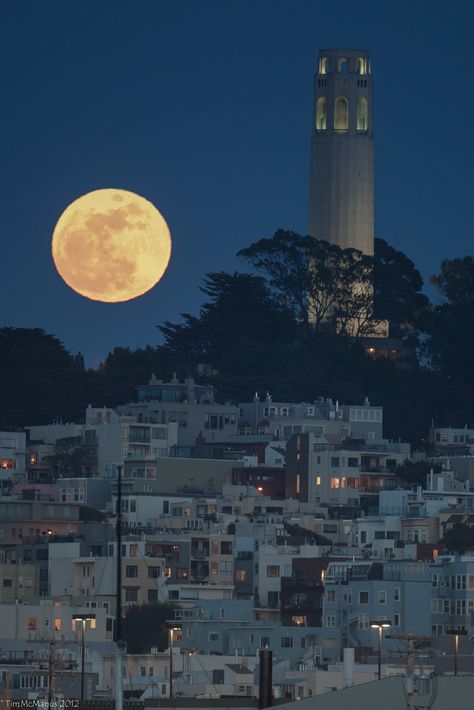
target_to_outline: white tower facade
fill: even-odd
[[[310,190],[310,218],[309,233],[319,239],[324,239],[343,248],[355,248],[369,255],[373,255],[374,245],[374,158],[372,112],[372,81],[370,59],[367,51],[350,49],[329,49],[319,51],[318,68],[314,81],[314,107],[311,149]]]

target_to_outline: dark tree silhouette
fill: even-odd
[[[374,266],[374,308],[376,316],[389,320],[392,335],[402,335],[409,331],[422,329],[430,308],[430,302],[426,295],[422,293],[423,279],[412,261],[402,252],[395,249],[382,239],[375,239]]]
[[[341,334],[369,335],[374,333],[373,298],[373,259],[354,249],[343,249],[324,240],[318,240],[308,235],[302,236],[290,231],[278,230],[271,239],[262,239],[237,253],[267,278],[269,286],[275,297],[289,307],[297,320],[307,328],[317,332],[336,329]]]
[[[462,381],[465,391],[471,390],[474,385],[474,369],[472,365],[472,355],[474,348],[474,259],[470,255],[463,258],[442,261],[439,274],[431,277],[430,281],[437,289],[443,301],[434,307],[429,326],[429,339],[427,347],[433,366],[440,369],[442,373],[452,378],[455,383]]]
[[[463,555],[469,550],[474,548],[474,528],[462,523],[455,523],[443,536],[442,541],[449,553]]]
[[[168,646],[168,622],[173,620],[176,605],[169,603],[158,603],[130,607],[127,612],[122,624],[122,634],[127,646],[127,652],[134,654],[150,653],[151,647],[156,647],[163,652]]]

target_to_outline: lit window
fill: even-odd
[[[338,489],[340,486],[340,479],[337,477],[331,477],[330,480],[330,488],[333,489]]]
[[[357,119],[357,130],[363,132],[367,131],[368,127],[368,107],[367,100],[361,96],[358,100]]]
[[[347,131],[349,122],[348,111],[348,100],[344,97],[337,97],[335,101],[334,116],[334,129],[337,131]]]
[[[280,566],[278,565],[268,565],[267,568],[267,577],[279,577],[280,575]]]
[[[365,58],[361,57],[359,57],[357,61],[356,68],[358,74],[363,75],[367,74],[367,62]]]
[[[327,125],[326,120],[326,98],[322,97],[317,99],[316,110],[316,131],[322,131],[326,130]]]

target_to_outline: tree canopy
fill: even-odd
[[[414,461],[407,459],[396,468],[395,472],[397,476],[407,482],[409,485],[426,487],[427,477],[431,470],[438,472],[441,470],[441,465],[433,462],[424,460]]]
[[[266,276],[271,291],[275,298],[289,307],[297,321],[316,332],[336,328],[341,335],[371,335],[374,328],[373,307],[373,263],[371,258],[354,249],[343,249],[324,240],[318,240],[308,235],[302,236],[290,231],[278,230],[271,239],[262,239],[237,253],[241,257]]]
[[[164,349],[174,356],[178,362],[191,364],[204,363],[212,363],[218,370],[233,365],[239,371],[239,359],[248,359],[248,354],[257,354],[263,347],[267,348],[270,342],[274,347],[280,342],[292,341],[294,325],[290,314],[286,307],[272,300],[262,278],[248,274],[219,272],[208,274],[204,280],[204,285],[200,290],[211,299],[202,305],[199,318],[186,313],[182,315],[184,323],[174,324],[167,321],[159,328],[165,337]]]
[[[430,281],[436,288],[442,301],[434,307],[429,321],[427,351],[431,359],[432,365],[454,381],[454,386],[461,381],[470,390],[474,385],[474,370],[472,366],[472,354],[474,347],[474,259],[470,256],[445,261],[441,263],[440,273],[431,277]]]
[[[474,528],[471,527],[463,523],[456,523],[446,531],[442,539],[442,542],[449,553],[463,555],[469,550],[474,549]]]
[[[422,292],[423,286],[423,279],[412,261],[402,252],[395,249],[382,239],[376,238],[374,244],[374,310],[376,316],[390,321],[390,330],[393,335],[403,335],[406,331],[422,328],[430,305],[428,297]]]
[[[157,647],[159,651],[164,651],[168,646],[169,626],[167,622],[173,619],[176,605],[169,603],[158,603],[156,604],[137,605],[129,608],[122,623],[122,635],[127,645],[127,653],[136,654],[150,653],[151,647]]]

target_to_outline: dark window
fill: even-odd
[[[277,591],[269,591],[268,594],[268,603],[269,607],[274,608],[278,607],[279,603],[279,592]]]
[[[224,684],[224,670],[222,669],[216,669],[212,671],[212,683],[213,685],[217,685]]]
[[[160,577],[160,567],[156,566],[152,566],[148,567],[148,577],[152,579],[155,579]]]
[[[230,541],[222,541],[221,544],[221,554],[230,555],[232,554],[232,542]]]
[[[148,603],[157,603],[158,601],[158,591],[156,590],[150,589],[152,590],[148,590],[147,599]]]
[[[127,565],[126,568],[126,577],[129,578],[137,578],[138,576],[138,566],[134,565]]]
[[[358,468],[359,464],[359,462],[358,458],[354,457],[349,457],[348,460],[348,467]]]
[[[135,588],[127,588],[125,591],[125,600],[133,602],[137,601],[138,597],[138,590]]]

